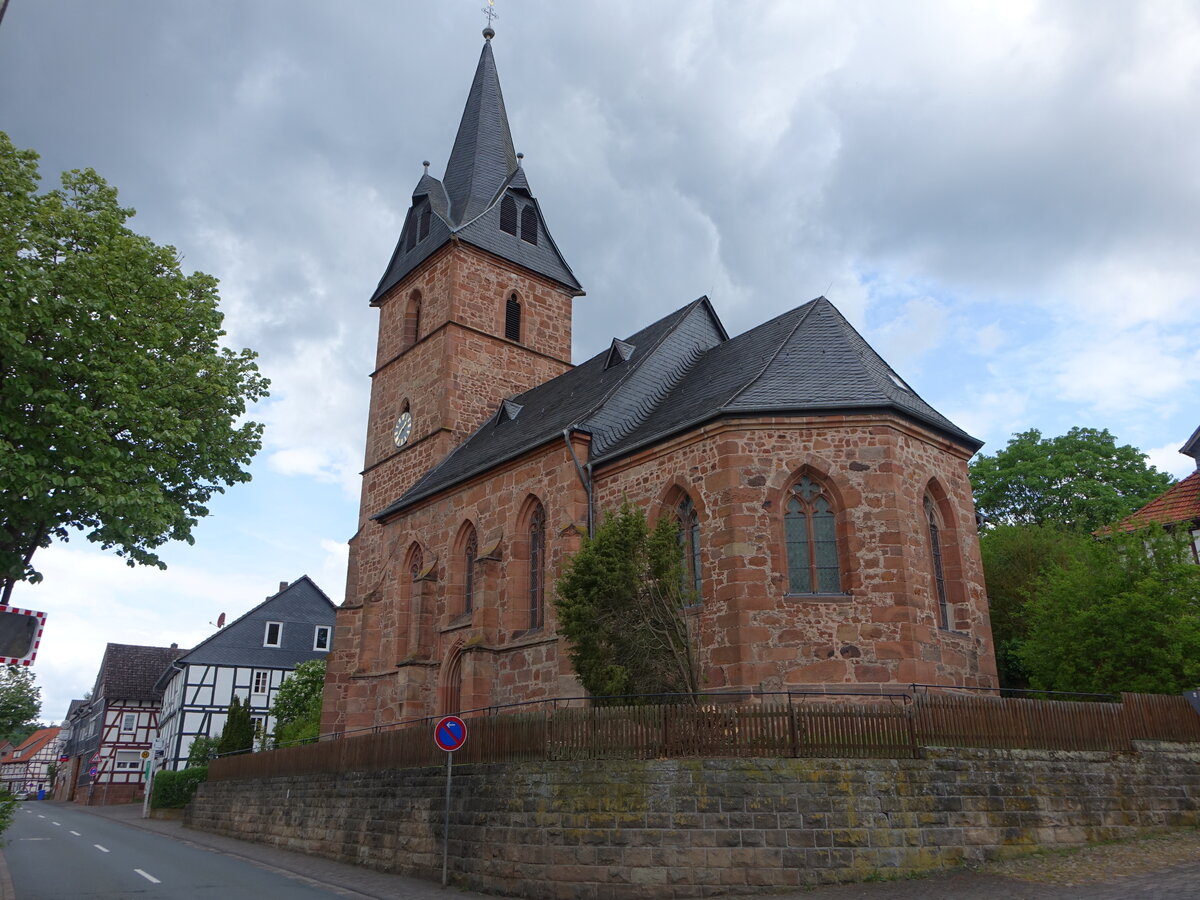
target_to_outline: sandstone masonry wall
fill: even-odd
[[[450,871],[456,884],[529,898],[663,898],[756,892],[860,878],[877,871],[895,875],[996,858],[1032,849],[1120,838],[1145,827],[1200,825],[1200,746],[1144,744],[1137,753],[966,750],[930,751],[917,760],[743,759],[561,762],[455,767],[450,825]],[[440,767],[378,773],[345,773],[204,784],[184,817],[187,826],[397,873],[440,880],[445,772]]]

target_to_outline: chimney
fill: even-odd
[[[281,581],[279,585],[279,593],[287,589],[290,584],[286,581]]]
[[[178,650],[178,645],[175,641],[170,645],[170,649],[174,650]]]

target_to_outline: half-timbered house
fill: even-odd
[[[0,781],[5,789],[17,796],[24,797],[36,794],[50,786],[50,766],[56,762],[58,755],[60,729],[56,727],[38,729],[9,753],[0,766]]]
[[[158,687],[163,693],[161,733],[165,755],[162,768],[184,769],[193,741],[198,737],[219,737],[226,721],[228,708],[235,696],[251,709],[251,717],[261,734],[270,734],[275,724],[270,712],[279,686],[301,662],[324,657],[331,647],[336,610],[334,604],[307,575],[290,584],[282,581],[278,592],[179,658],[159,678]]]
[[[71,767],[71,799],[89,806],[128,802],[141,795],[144,781],[144,752],[149,751],[157,734],[161,692],[155,685],[159,676],[182,651],[174,644],[168,648],[108,643],[88,706],[77,711],[73,726],[71,759],[62,763]]]

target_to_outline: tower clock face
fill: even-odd
[[[410,411],[404,411],[398,418],[393,430],[393,437],[394,443],[397,448],[403,447],[408,440],[411,434],[413,426],[413,419]]]

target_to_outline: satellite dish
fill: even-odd
[[[218,617],[216,623],[209,622],[210,625],[215,625],[216,628],[220,629],[224,627],[226,619],[226,613],[222,612]]]

